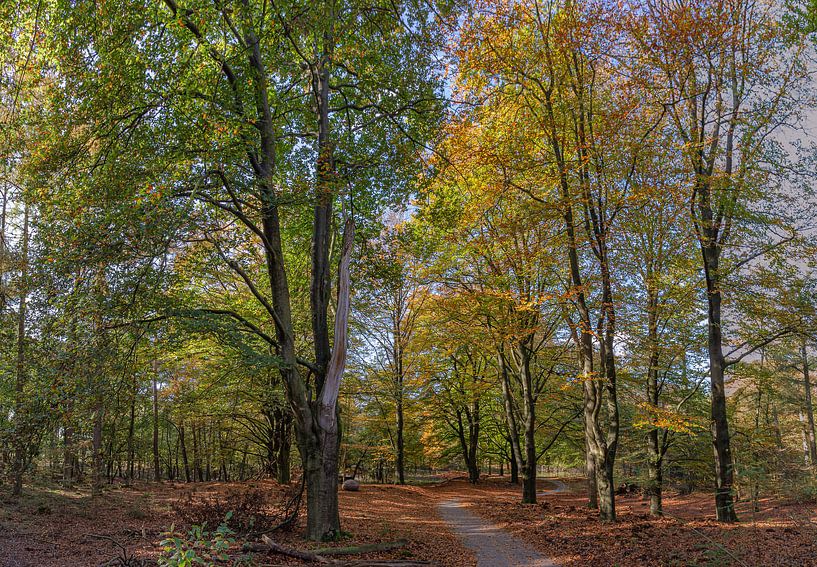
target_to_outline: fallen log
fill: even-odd
[[[328,563],[332,560],[310,552],[298,550],[286,547],[279,544],[266,535],[262,535],[263,544],[253,543],[244,544],[244,550],[247,551],[262,553],[275,553],[309,562]]]
[[[330,565],[340,567],[432,567],[436,564],[429,561],[409,560],[354,560],[350,561],[333,561]]]
[[[336,556],[339,555],[351,555],[369,553],[383,551],[388,551],[406,546],[408,544],[407,540],[403,539],[392,542],[375,543],[371,544],[365,544],[354,546],[331,548],[323,548],[312,550],[314,554],[323,556],[330,555]]]
[[[430,561],[407,560],[334,560],[324,556],[326,555],[346,555],[390,550],[405,546],[408,542],[404,540],[392,542],[369,544],[339,548],[322,548],[313,552],[297,550],[280,545],[266,535],[261,535],[263,543],[249,543],[244,545],[244,551],[260,553],[275,553],[309,562],[321,563],[339,567],[426,567],[436,565]]]

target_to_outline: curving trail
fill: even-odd
[[[465,546],[472,550],[477,560],[477,567],[558,567],[557,563],[541,554],[519,539],[488,521],[470,512],[460,500],[455,498],[442,503],[438,507],[440,515],[451,527],[454,532],[462,539]],[[556,494],[569,491],[567,485],[557,480],[550,480],[556,487],[551,490],[537,492],[538,495]]]

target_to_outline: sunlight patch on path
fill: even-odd
[[[453,499],[440,504],[438,509],[441,516],[451,527],[455,534],[459,536],[467,547],[473,551],[477,561],[477,567],[558,567],[558,564],[545,557],[517,538],[486,520],[472,513],[457,499]]]
[[[560,480],[554,479],[547,479],[547,481],[555,486],[555,488],[549,490],[539,491],[537,492],[537,496],[544,496],[548,495],[564,493],[569,492],[569,487],[565,483]]]

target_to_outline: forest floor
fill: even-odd
[[[665,500],[666,518],[654,520],[648,516],[648,502],[635,495],[617,498],[619,521],[613,524],[600,524],[595,513],[587,509],[582,483],[568,480],[566,490],[553,490],[560,485],[542,479],[538,505],[519,505],[519,488],[508,484],[505,479],[494,477],[474,486],[457,479],[435,486],[362,485],[360,492],[340,492],[340,503],[345,538],[334,546],[408,540],[404,548],[365,555],[366,559],[403,559],[428,560],[445,567],[474,567],[476,557],[441,514],[441,509],[453,502],[473,523],[482,520],[501,542],[503,530],[514,536],[509,542],[520,541],[522,546],[564,567],[595,566],[709,566],[734,565],[817,566],[817,507],[774,500],[760,501],[760,511],[752,514],[747,503],[737,505],[742,522],[727,527],[713,520],[711,497],[703,493],[681,496],[669,492]],[[92,500],[87,491],[27,486],[23,499],[0,498],[0,567],[51,567],[96,566],[123,555],[120,543],[128,554],[148,561],[158,556],[163,532],[175,525],[176,531],[184,531],[190,523],[207,520],[211,528],[229,510],[235,510],[233,522],[245,520],[250,514],[260,518],[252,529],[260,530],[277,521],[275,511],[293,490],[265,481],[240,483],[140,484],[133,488],[116,487],[106,491],[103,497]],[[288,532],[273,534],[276,543],[303,550],[327,545],[303,543],[298,527]],[[299,565],[300,561],[277,555],[253,555],[254,565]]]

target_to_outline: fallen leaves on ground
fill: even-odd
[[[687,496],[669,494],[665,500],[666,518],[650,518],[648,502],[635,495],[617,498],[618,522],[602,525],[595,512],[587,509],[583,483],[570,481],[571,492],[543,496],[537,505],[520,505],[520,488],[494,476],[475,486],[456,478],[435,486],[362,485],[360,492],[339,492],[344,538],[330,544],[303,541],[304,510],[295,529],[272,535],[278,544],[302,550],[408,540],[408,544],[400,549],[355,556],[359,558],[432,560],[445,567],[473,567],[475,559],[437,514],[438,504],[455,496],[477,513],[519,537],[564,567],[594,566],[781,565],[817,565],[817,512],[814,507],[771,500],[761,501],[761,510],[753,514],[745,504],[739,504],[740,524],[723,526],[714,521],[709,495],[698,493]],[[175,523],[177,532],[186,529],[179,512],[180,503],[234,500],[243,492],[266,495],[258,510],[271,516],[281,511],[274,508],[287,500],[293,489],[268,481],[237,483],[168,483],[111,488],[101,498],[91,499],[86,490],[68,491],[54,488],[28,487],[24,499],[0,499],[0,567],[80,567],[100,564],[121,554],[115,540],[137,557],[153,560],[159,555],[162,532]],[[278,555],[255,555],[259,565],[301,565],[300,561]],[[539,483],[542,491],[553,487],[545,479]],[[93,538],[88,534],[104,535],[112,540]]]

